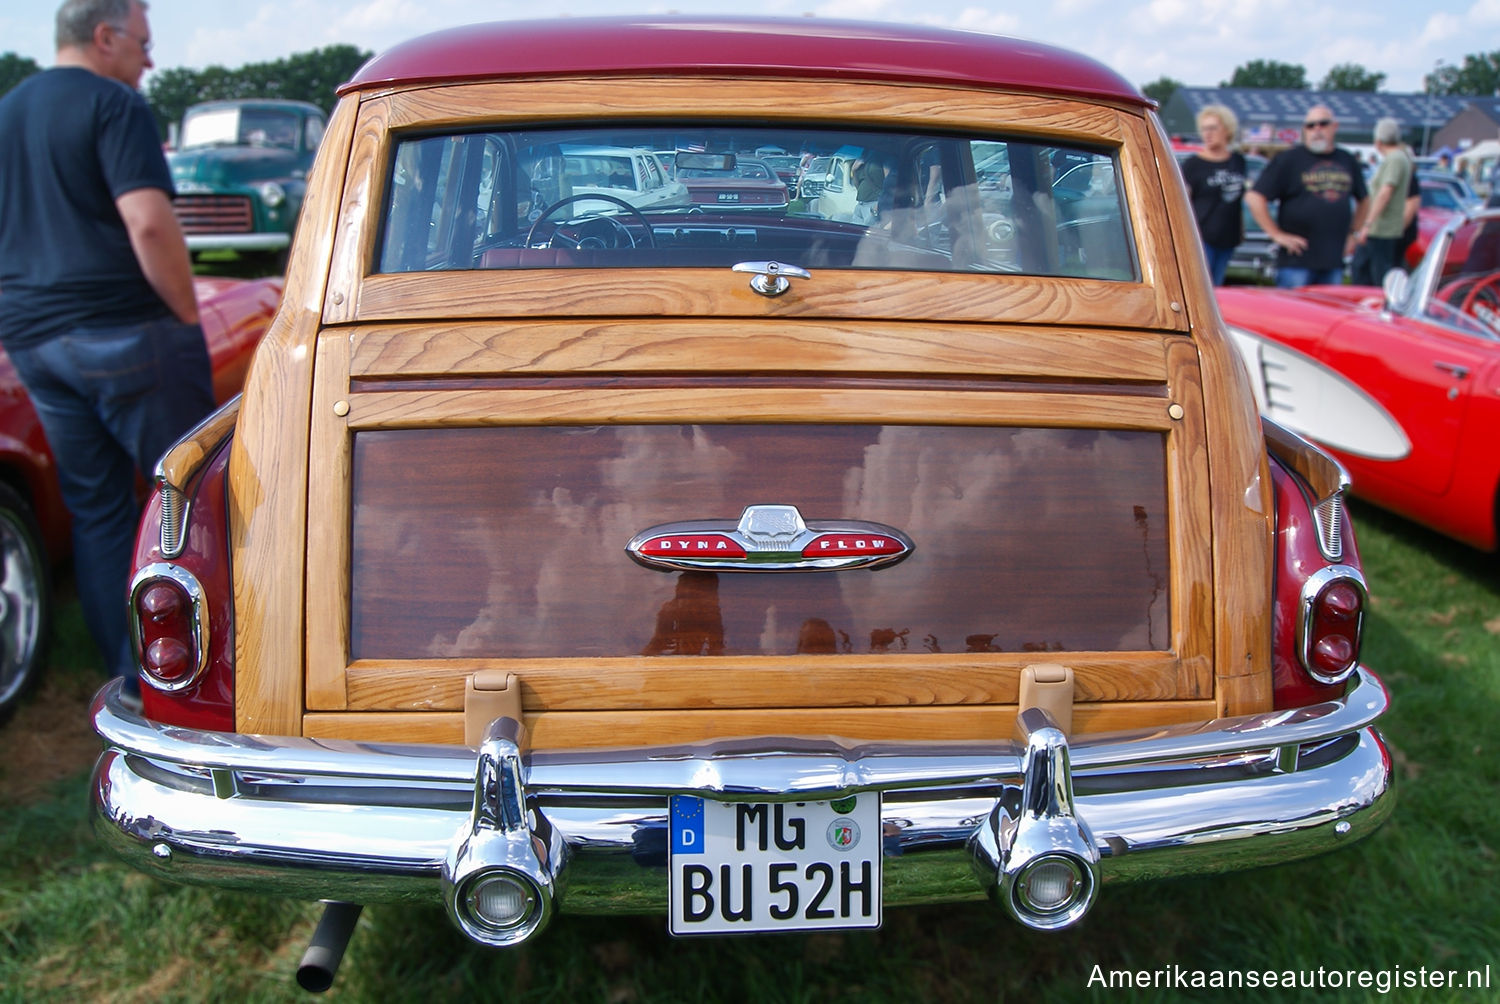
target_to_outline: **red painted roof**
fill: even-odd
[[[1131,83],[1092,59],[1049,45],[987,34],[884,23],[829,20],[814,18],[781,19],[674,16],[509,21],[465,26],[425,35],[379,54],[359,70],[340,92],[390,85],[525,76],[658,74],[677,75],[715,74],[866,79],[975,86],[1109,98],[1141,104],[1149,103]]]

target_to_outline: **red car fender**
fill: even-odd
[[[158,722],[217,731],[234,731],[233,616],[228,539],[228,518],[225,485],[231,436],[221,444],[189,493],[187,525],[182,552],[169,560],[161,552],[162,498],[160,489],[153,492],[139,526],[133,562],[133,577],[143,569],[165,563],[191,575],[201,588],[207,612],[207,666],[194,685],[168,694],[142,681],[143,710],[148,718]]]
[[[1362,568],[1352,528],[1346,520],[1341,529],[1343,550],[1337,562],[1327,559],[1320,548],[1317,523],[1302,481],[1275,456],[1270,457],[1275,507],[1275,556],[1273,595],[1273,635],[1272,656],[1274,708],[1280,709],[1305,706],[1339,698],[1345,690],[1345,684],[1322,684],[1313,679],[1303,667],[1299,650],[1299,627],[1303,612],[1303,586],[1321,569],[1338,565]]]

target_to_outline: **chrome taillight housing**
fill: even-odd
[[[141,568],[134,577],[130,589],[129,612],[135,657],[146,683],[158,690],[171,693],[193,686],[207,666],[208,608],[202,587],[195,575],[176,565],[157,562]]]
[[[1336,684],[1346,679],[1358,663],[1364,613],[1368,596],[1365,580],[1359,569],[1349,565],[1331,565],[1318,570],[1307,578],[1301,592],[1301,613],[1298,626],[1298,650],[1302,666],[1313,679],[1325,684]]]

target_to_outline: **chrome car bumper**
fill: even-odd
[[[290,246],[291,235],[287,233],[235,233],[231,234],[185,234],[185,240],[190,251],[221,250],[250,251],[276,251]]]
[[[1019,741],[984,743],[854,743],[832,737],[721,740],[677,747],[525,752],[520,724],[497,718],[480,748],[350,742],[204,732],[154,724],[122,707],[117,682],[106,685],[92,704],[93,725],[106,744],[92,783],[96,830],[130,864],[166,879],[305,898],[359,903],[442,899],[458,926],[481,944],[514,944],[537,932],[556,908],[579,913],[666,912],[668,798],[677,793],[731,801],[813,801],[875,791],[882,795],[883,893],[886,904],[932,903],[995,896],[1017,919],[1035,928],[1067,927],[1087,911],[1100,882],[1233,870],[1313,855],[1372,832],[1393,808],[1391,760],[1373,724],[1389,704],[1384,687],[1372,673],[1358,669],[1342,699],[1304,708],[1178,726],[1066,738],[1038,708],[1018,718]],[[511,923],[474,915],[475,883],[499,877],[521,892],[525,915]],[[1068,901],[1038,903],[1026,890],[1032,868],[1070,868]]]

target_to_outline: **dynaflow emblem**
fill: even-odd
[[[737,522],[726,520],[697,520],[657,525],[637,534],[626,544],[626,551],[636,562],[658,570],[772,571],[824,571],[883,567],[899,562],[912,553],[915,546],[909,537],[891,526],[867,521],[841,520],[806,522],[795,505],[748,505]]]

